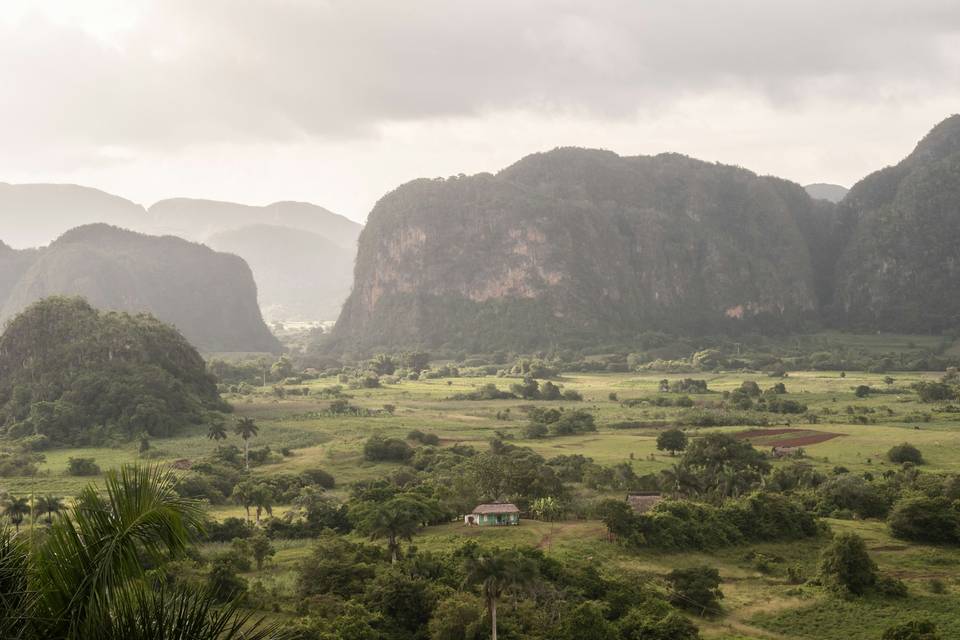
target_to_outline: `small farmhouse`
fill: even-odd
[[[520,511],[513,503],[497,503],[480,504],[469,514],[464,517],[466,525],[487,526],[514,525],[519,524],[520,516]]]
[[[626,500],[635,513],[645,513],[651,509],[662,500],[661,494],[657,492],[641,492],[637,493],[628,493]]]

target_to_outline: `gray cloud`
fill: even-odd
[[[759,96],[781,109],[801,109],[810,95],[848,105],[902,100],[960,85],[960,7],[954,0],[773,2],[769,0],[661,1],[487,0],[483,2],[331,0],[172,0],[152,3],[133,27],[107,42],[77,28],[33,21],[0,29],[0,137],[10,145],[90,145],[176,151],[197,144],[353,138],[375,134],[380,123],[466,117],[516,110],[617,120],[658,113],[684,98],[721,91]]]

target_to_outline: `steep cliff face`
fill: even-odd
[[[960,116],[955,115],[940,123],[922,140],[911,154],[898,164],[873,173],[854,186],[841,205],[842,214],[850,219],[849,239],[839,260],[832,311],[834,323],[854,329],[914,332],[937,332],[960,327]]]
[[[44,249],[34,252],[29,265],[11,288],[0,311],[0,323],[9,319],[35,301],[54,295],[82,296],[97,308],[131,312],[148,312],[177,327],[192,344],[206,351],[279,351],[279,345],[264,323],[257,304],[256,289],[249,267],[240,257],[215,252],[209,248],[177,238],[148,236],[101,224],[94,224],[71,230]]]
[[[360,347],[457,344],[481,347],[527,347],[583,338],[624,337],[649,329],[704,332],[745,329],[790,329],[817,309],[817,273],[809,246],[818,239],[817,212],[821,211],[800,186],[733,167],[711,164],[672,154],[649,157],[620,157],[604,150],[560,149],[530,156],[498,173],[442,180],[417,180],[387,195],[376,205],[360,238],[353,289],[333,333],[336,343]]]

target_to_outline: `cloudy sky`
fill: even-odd
[[[955,0],[724,0],[482,0],[3,0],[0,32],[0,182],[72,182],[98,187],[144,204],[169,196],[205,197],[260,204],[283,199],[310,200],[362,222],[380,195],[409,179],[498,170],[526,154],[563,145],[604,147],[625,155],[677,151],[807,183],[821,180],[849,185],[869,171],[897,161],[937,122],[960,109],[960,4]]]

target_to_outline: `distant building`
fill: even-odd
[[[485,526],[492,526],[515,525],[519,524],[520,516],[520,510],[512,503],[497,503],[480,504],[469,514],[464,517],[464,521],[468,525]]]
[[[663,499],[659,492],[638,492],[628,494],[626,500],[635,513],[644,513],[650,510]]]
[[[800,447],[778,446],[774,446],[771,451],[771,455],[776,458],[791,457],[803,457],[803,449]]]

